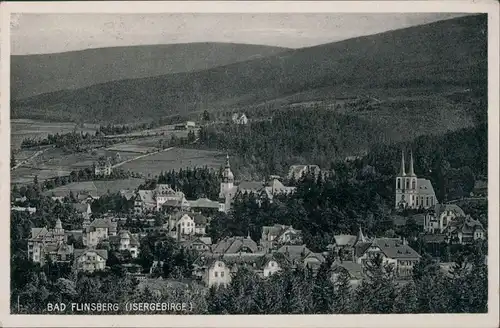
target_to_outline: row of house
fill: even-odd
[[[60,219],[57,220],[53,229],[44,228],[32,228],[30,237],[28,241],[28,255],[31,260],[36,263],[45,264],[48,259],[54,262],[72,262],[75,270],[93,271],[104,269],[108,255],[107,248],[118,251],[129,251],[133,259],[136,258],[139,252],[139,243],[138,238],[127,230],[123,230],[117,233],[117,224],[110,219],[104,219],[98,218],[91,221],[91,210],[89,204],[88,209],[83,215],[83,229],[66,231],[63,227]],[[68,244],[68,239],[71,235],[74,240],[82,239],[84,248],[82,249],[74,249],[73,245]]]
[[[402,280],[410,278],[414,267],[420,261],[420,255],[407,244],[406,240],[397,238],[367,238],[360,229],[358,236],[350,235],[337,235],[331,244],[325,252],[317,253],[310,250],[302,242],[302,232],[289,226],[276,225],[274,226],[263,227],[261,239],[258,245],[250,236],[225,238],[214,245],[206,245],[199,258],[195,261],[193,275],[202,281],[208,286],[229,284],[233,273],[243,266],[249,268],[262,278],[266,278],[275,273],[286,268],[301,267],[310,269],[314,274],[325,261],[327,256],[333,255],[334,259],[330,269],[332,281],[342,272],[348,275],[352,285],[358,285],[364,276],[367,261],[378,255],[382,258],[384,263],[392,265],[398,278]]]

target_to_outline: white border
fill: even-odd
[[[499,5],[497,1],[486,1],[334,1],[330,2],[312,1],[230,1],[134,2],[43,2],[1,3],[1,44],[0,141],[0,171],[1,177],[0,190],[1,246],[0,259],[4,270],[0,270],[0,290],[4,293],[0,298],[0,327],[76,327],[80,326],[93,327],[108,326],[153,327],[171,326],[184,327],[333,327],[472,327],[499,327],[498,311],[499,307],[499,208],[498,204],[499,194],[498,184],[499,178],[499,69]],[[10,181],[10,127],[9,123],[10,81],[10,13],[161,13],[159,12],[234,13],[280,12],[285,13],[317,13],[334,12],[341,13],[452,12],[469,13],[481,12],[489,14],[488,25],[489,109],[488,113],[489,125],[489,232],[489,254],[488,258],[489,272],[489,313],[476,315],[463,314],[459,315],[445,314],[393,315],[269,315],[219,316],[215,315],[177,316],[162,315],[90,316],[10,315],[9,269],[10,263],[9,245],[10,235],[9,223]]]

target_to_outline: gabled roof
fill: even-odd
[[[199,198],[199,199],[191,201],[189,201],[190,207],[193,208],[209,208],[218,209],[219,205],[219,203],[215,201],[213,201],[207,198]]]
[[[422,178],[418,178],[417,181],[419,195],[435,195],[435,194],[431,181],[427,179]]]
[[[299,260],[306,256],[311,252],[306,246],[307,245],[285,245],[281,247],[276,251],[283,254],[291,261]]]
[[[111,232],[114,228],[114,231],[116,231],[117,224],[116,222],[112,222],[111,219],[95,219],[90,223],[90,227],[97,228],[108,228]]]
[[[420,255],[414,250],[410,246],[403,244],[402,240],[398,238],[376,238],[373,242],[372,246],[378,246],[385,255],[390,258],[395,259],[419,259]]]
[[[91,252],[95,253],[101,257],[105,260],[107,260],[108,256],[108,254],[107,250],[103,249],[76,249],[75,248],[74,253],[75,258],[77,258],[85,255],[90,252]]]
[[[238,187],[238,191],[243,192],[256,192],[260,190],[264,187],[264,183],[263,182],[251,181],[243,181],[239,183]]]
[[[206,217],[200,214],[195,214],[193,219],[194,219],[195,224],[198,226],[198,225],[202,226],[207,224],[208,220]]]
[[[139,196],[141,201],[145,203],[156,203],[156,201],[154,199],[154,191],[152,190],[138,190],[138,196]]]
[[[334,236],[335,244],[339,246],[353,246],[355,243],[357,239],[357,236],[351,235],[347,235],[341,234],[343,235],[336,235]]]
[[[43,227],[44,228],[31,228],[31,239],[36,239],[43,238],[48,232],[47,228]]]
[[[258,247],[256,243],[251,239],[247,237],[232,237],[230,238],[226,238],[220,241],[213,248],[213,252],[216,253],[226,254],[233,253],[237,253],[244,247],[249,248],[252,253],[256,253],[258,251]]]
[[[355,262],[351,261],[346,261],[342,262],[338,261],[336,261],[332,263],[332,269],[335,273],[336,272],[343,269],[343,270],[349,274],[351,278],[356,279],[361,279],[363,275],[362,272],[362,266],[359,264]]]

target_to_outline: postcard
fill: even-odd
[[[169,2],[18,2],[1,4],[1,201],[3,237],[0,325],[7,327],[395,327],[497,327],[499,302],[498,182],[499,102],[499,3],[492,1],[456,2],[375,1],[371,2],[231,1]]]

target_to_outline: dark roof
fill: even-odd
[[[427,234],[422,236],[422,239],[424,243],[442,243],[446,241],[446,235],[442,234]]]
[[[419,259],[420,255],[414,250],[409,246],[405,244],[398,238],[376,238],[373,243],[374,246],[378,246],[386,256],[390,258],[401,259]]]
[[[220,241],[213,248],[213,253],[225,253],[223,254],[232,253],[238,253],[242,247],[248,247],[252,253],[256,253],[258,249],[257,245],[251,238],[245,237],[232,237],[230,238],[226,238]]]
[[[251,181],[243,181],[239,183],[238,187],[239,191],[243,192],[246,191],[257,191],[263,188],[264,187],[264,183],[263,182]]]
[[[362,266],[359,264],[355,262],[349,261],[339,262],[341,261],[335,261],[332,265],[332,271],[335,272],[342,271],[347,272],[350,276],[351,278],[356,279],[361,279],[362,277]]]
[[[200,214],[195,214],[193,219],[196,225],[206,225],[208,221],[208,219],[204,216]]]
[[[198,199],[193,201],[189,201],[190,207],[193,208],[209,208],[218,209],[219,205],[219,203],[215,201],[210,200],[207,198],[200,198]]]
[[[276,251],[283,254],[291,261],[299,260],[306,256],[312,252],[305,246],[307,245],[285,245],[280,248]]]
[[[107,250],[101,249],[75,249],[74,252],[74,257],[77,258],[87,253],[88,252],[94,252],[103,258],[103,259],[107,260],[108,256],[108,254]]]

